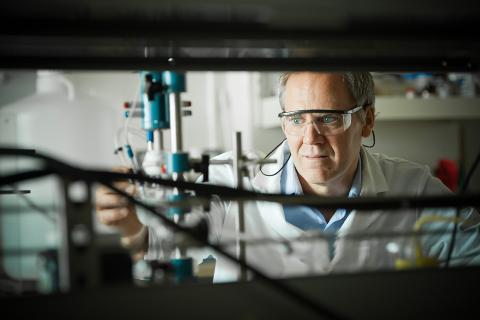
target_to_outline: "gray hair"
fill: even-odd
[[[341,73],[341,74],[349,89],[352,95],[356,102],[357,106],[369,105],[375,113],[375,105],[374,82],[372,76],[369,72],[350,72],[348,73]],[[279,86],[278,95],[281,107],[284,112],[285,110],[284,95],[287,82],[291,74],[296,72],[285,72],[280,75],[279,80]]]

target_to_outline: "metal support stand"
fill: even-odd
[[[59,229],[61,237],[59,245],[59,289],[63,292],[69,292],[84,289],[89,289],[98,287],[100,282],[99,261],[94,239],[95,235],[93,229],[91,197],[91,190],[90,186],[85,186],[87,189],[85,197],[81,202],[75,202],[70,199],[69,190],[72,182],[68,180],[62,180],[62,185],[65,201],[64,206],[63,215],[59,215]]]
[[[176,92],[169,93],[170,122],[171,136],[171,153],[181,152],[183,148],[182,139],[182,126],[181,119],[182,115],[181,113],[180,94]]]
[[[242,149],[241,132],[235,132],[233,144],[234,145],[233,152],[233,168],[235,177],[235,181],[238,189],[243,189],[243,160]],[[238,214],[236,222],[236,227],[237,237],[236,241],[237,255],[240,261],[246,262],[246,245],[244,241],[240,238],[245,235],[245,224],[244,209],[244,205],[243,201],[238,201]],[[240,265],[240,280],[247,280],[247,269]]]
[[[160,152],[164,149],[163,136],[163,134],[161,130],[160,129],[156,129],[153,131],[154,139],[154,143],[153,147],[155,151]]]
[[[171,154],[182,152],[183,145],[182,140],[182,119],[180,97],[180,93],[176,92],[170,92],[169,95],[170,120],[171,146]],[[185,257],[186,253],[184,249],[177,248],[174,256],[178,259]],[[174,222],[178,224],[182,223],[184,219],[184,215],[174,215]],[[172,175],[173,180],[178,181],[183,179],[181,173],[174,172]],[[178,190],[174,188],[174,194],[178,194]]]

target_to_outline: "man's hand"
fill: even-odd
[[[96,191],[96,210],[98,219],[102,224],[116,228],[123,237],[132,237],[139,233],[143,227],[137,216],[134,206],[128,202],[128,200],[111,189],[104,186],[99,186]],[[115,187],[133,196],[136,190],[134,185],[126,181],[114,182]],[[122,167],[120,168],[113,168],[115,172],[128,173],[128,168]]]

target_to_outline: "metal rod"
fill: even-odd
[[[62,292],[69,292],[71,288],[71,276],[70,253],[71,249],[70,232],[68,214],[68,185],[67,181],[63,180],[62,183],[62,189],[64,198],[63,209],[65,210],[61,210],[57,220],[59,233],[60,237],[58,252],[58,260],[59,290]]]
[[[171,135],[171,153],[181,152],[183,148],[182,139],[182,133],[181,114],[180,93],[170,93],[169,96],[170,125]]]
[[[183,148],[182,139],[182,120],[180,94],[181,93],[173,92],[169,94],[169,107],[170,117],[171,153],[181,152]],[[179,259],[184,258],[186,254],[186,249],[176,247],[175,249],[174,258]],[[183,176],[180,174],[175,172],[171,174],[174,181],[179,181],[183,180]],[[184,221],[184,217],[180,215],[175,215],[173,219],[176,224],[180,224]],[[177,195],[180,191],[176,188],[174,188],[173,193]]]
[[[242,149],[241,132],[235,132],[233,144],[234,146],[233,166],[235,178],[236,185],[238,189],[243,189],[242,176],[243,176]],[[240,235],[245,233],[244,201],[238,201],[238,213],[236,223],[236,228],[237,236],[236,240],[237,244],[237,256],[240,261],[246,263],[246,246],[245,242],[241,239]],[[240,280],[247,280],[247,270],[241,263],[240,268]]]
[[[58,219],[61,238],[58,258],[59,262],[59,289],[63,292],[70,292],[79,290],[97,288],[100,284],[100,270],[97,263],[99,257],[97,251],[95,240],[95,234],[93,230],[93,221],[91,199],[91,188],[89,184],[83,183],[79,186],[85,188],[86,195],[84,199],[74,201],[70,198],[70,194],[69,190],[72,185],[72,181],[65,179],[61,180],[64,197],[64,209]]]
[[[164,149],[163,133],[162,132],[160,129],[157,129],[153,131],[154,137],[154,150],[156,151],[160,151]]]
[[[167,57],[152,57],[147,59],[135,56],[125,57],[104,57],[97,53],[89,56],[69,56],[61,52],[56,55],[43,56],[39,54],[30,56],[13,55],[0,52],[0,69],[40,69],[99,70],[123,70],[142,69],[208,71],[299,71],[303,70],[310,71],[337,71],[346,70],[359,71],[396,72],[400,71],[405,72],[421,71],[440,72],[477,72],[480,68],[479,63],[472,63],[472,57],[456,57],[451,55],[446,57],[437,57],[430,55],[426,57],[420,53],[414,56],[391,56],[384,55],[379,57],[367,52],[367,55],[361,57],[357,54],[343,57],[336,57],[322,56],[318,57],[292,58],[200,58],[176,58],[174,65],[168,62]],[[459,42],[459,47],[465,46],[466,42]],[[14,46],[11,51],[16,51]]]

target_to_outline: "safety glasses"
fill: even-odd
[[[295,136],[304,136],[306,128],[311,123],[318,134],[327,135],[336,135],[345,132],[350,127],[352,120],[352,115],[361,110],[367,105],[357,106],[347,110],[315,109],[295,110],[296,111],[282,112],[277,115],[282,119],[282,126],[287,134]]]

